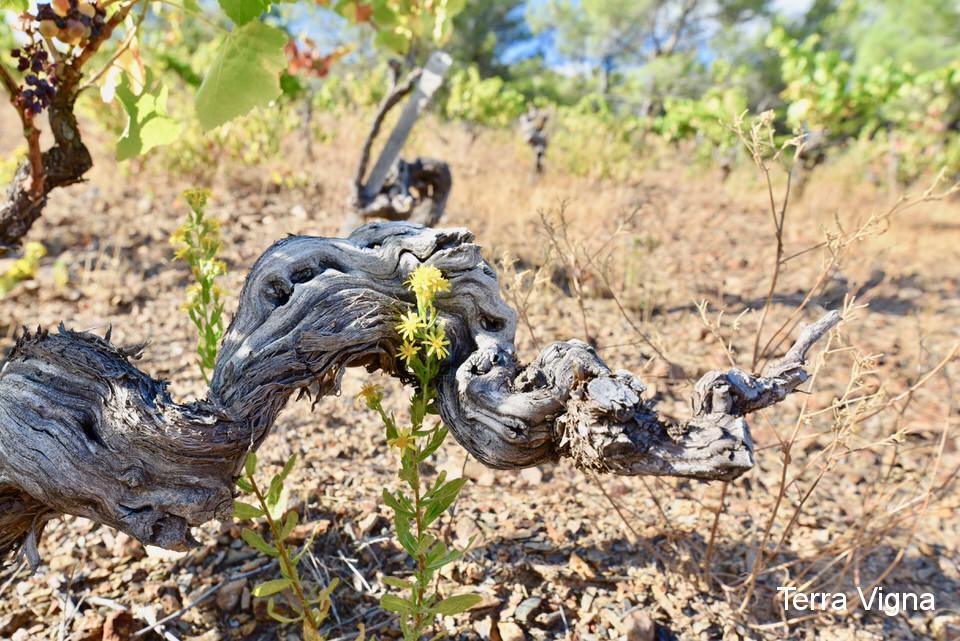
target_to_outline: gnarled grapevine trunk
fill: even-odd
[[[521,468],[568,456],[583,468],[622,474],[663,474],[708,479],[733,479],[752,467],[752,446],[744,415],[780,401],[804,381],[803,358],[810,345],[840,320],[834,312],[806,330],[782,362],[758,377],[737,370],[709,372],[695,387],[692,418],[680,424],[667,423],[640,397],[644,386],[627,372],[612,372],[588,345],[575,341],[553,343],[525,368],[518,363],[514,351],[515,313],[500,299],[495,275],[465,229],[434,230],[403,223],[370,223],[347,238],[290,237],[273,244],[252,267],[218,357],[206,401],[176,404],[163,383],[136,369],[131,362],[141,348],[119,349],[106,338],[68,331],[24,333],[0,373],[0,551],[8,551],[23,540],[32,546],[45,521],[59,513],[81,515],[123,530],[143,542],[179,550],[192,544],[188,526],[230,515],[233,482],[247,451],[258,447],[291,394],[306,387],[316,396],[335,391],[346,368],[360,365],[396,373],[394,355],[400,341],[394,328],[399,313],[414,300],[402,284],[414,267],[428,262],[441,270],[453,287],[437,300],[452,346],[438,385],[440,413],[457,441],[484,464],[497,468]]]

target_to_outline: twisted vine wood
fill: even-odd
[[[678,424],[664,419],[640,397],[645,387],[629,373],[611,371],[587,344],[577,341],[555,342],[524,368],[514,353],[515,313],[500,299],[496,278],[466,229],[431,229],[405,223],[378,222],[365,225],[347,238],[290,237],[276,242],[255,262],[242,289],[236,313],[226,333],[205,401],[175,403],[164,382],[152,378],[131,364],[143,347],[119,348],[106,337],[68,330],[24,332],[0,372],[0,553],[21,548],[35,561],[36,543],[46,521],[61,513],[83,516],[124,531],[144,543],[180,550],[193,545],[189,526],[230,517],[234,479],[248,450],[259,446],[292,393],[308,389],[314,397],[336,390],[347,367],[360,366],[395,373],[396,317],[413,300],[402,283],[416,266],[427,262],[441,269],[453,286],[437,300],[452,346],[438,384],[440,414],[457,441],[484,464],[496,468],[522,468],[568,456],[580,468],[626,475],[649,474],[730,480],[752,468],[752,444],[744,415],[781,401],[806,379],[803,359],[810,346],[840,320],[833,312],[805,330],[785,357],[758,377],[736,370],[708,372],[694,387],[692,417]]]

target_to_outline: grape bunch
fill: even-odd
[[[51,2],[38,4],[36,18],[39,22],[39,31],[46,38],[54,38],[66,44],[77,45],[84,41],[99,36],[104,26],[106,13],[104,9],[86,0],[51,0]]]
[[[54,66],[47,51],[41,43],[30,43],[24,47],[12,50],[11,54],[17,61],[18,70],[26,73],[24,80],[25,84],[20,90],[19,100],[24,110],[35,115],[40,113],[44,108],[48,107],[55,94],[56,79]]]

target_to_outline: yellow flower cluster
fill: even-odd
[[[432,265],[419,265],[411,274],[406,283],[408,287],[416,296],[418,301],[423,300],[431,303],[437,293],[449,291],[450,287],[449,281],[444,278],[441,271],[436,267]]]
[[[405,284],[417,297],[417,309],[408,311],[402,315],[396,329],[403,340],[398,356],[409,367],[414,360],[419,357],[421,350],[425,351],[427,357],[442,360],[448,356],[448,341],[433,302],[438,293],[450,291],[450,284],[439,269],[432,265],[420,265],[411,274]]]
[[[368,409],[375,409],[376,405],[382,401],[383,395],[383,391],[381,386],[372,383],[368,383],[363,385],[357,395],[357,399],[363,401]]]
[[[406,449],[416,450],[416,438],[413,434],[412,428],[407,427],[398,429],[396,438],[388,439],[388,445],[396,448],[402,451]]]

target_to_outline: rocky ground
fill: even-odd
[[[489,471],[450,440],[430,467],[472,479],[441,527],[457,545],[476,537],[473,549],[441,578],[446,589],[468,586],[484,598],[469,614],[445,622],[455,638],[524,639],[956,639],[960,633],[960,520],[955,482],[958,462],[957,360],[941,363],[960,338],[960,202],[926,202],[895,213],[843,248],[837,240],[896,199],[830,166],[787,211],[783,267],[762,338],[798,317],[791,314],[813,287],[803,320],[842,306],[847,295],[868,306],[851,312],[808,391],[752,419],[758,468],[727,487],[673,479],[594,477],[563,463],[515,472]],[[450,161],[456,182],[444,225],[470,227],[502,275],[505,297],[522,312],[517,347],[528,358],[553,339],[588,338],[612,366],[639,372],[663,412],[683,416],[692,382],[708,369],[749,363],[774,260],[774,234],[764,186],[748,167],[725,183],[670,159],[651,161],[629,185],[571,177],[551,167],[539,181],[530,176],[525,150],[503,134],[483,134],[477,141],[453,126],[420,127],[413,148]],[[48,252],[36,277],[0,301],[0,332],[5,350],[24,325],[112,331],[116,344],[151,340],[139,367],[170,382],[177,398],[202,397],[204,387],[193,357],[193,328],[180,308],[189,273],[172,259],[167,239],[186,211],[177,194],[200,179],[166,172],[160,158],[119,168],[101,153],[87,183],[56,192],[29,239],[43,242]],[[50,524],[40,549],[43,563],[34,575],[11,563],[0,572],[0,639],[120,639],[174,613],[178,616],[138,638],[214,640],[296,638],[296,632],[269,621],[264,604],[249,595],[254,582],[276,575],[276,568],[243,543],[236,523],[209,523],[196,533],[202,547],[184,555],[145,549],[127,536],[71,516]],[[260,452],[268,472],[297,452],[301,460],[290,481],[303,524],[295,536],[320,528],[305,565],[311,581],[341,578],[327,632],[329,639],[352,639],[361,621],[376,638],[395,638],[395,622],[378,608],[382,575],[408,572],[379,492],[395,484],[395,459],[373,417],[352,400],[367,374],[348,375],[341,396],[290,404]],[[213,188],[211,211],[222,223],[230,309],[248,267],[273,240],[288,234],[333,234],[340,224],[349,174],[363,129],[356,120],[330,118],[328,140],[308,159],[297,144],[257,169],[225,163],[202,177]],[[808,584],[811,591],[868,589],[881,576],[884,590],[935,593],[937,610],[888,616],[853,606],[848,614],[784,611],[775,586]],[[396,408],[403,407],[403,389],[380,378]],[[780,444],[797,436],[785,473]]]

